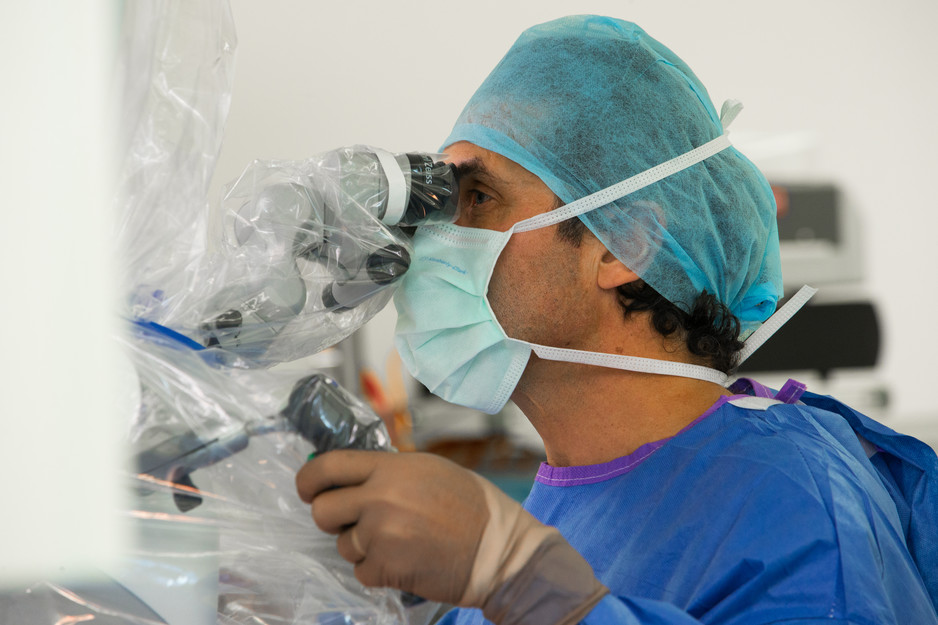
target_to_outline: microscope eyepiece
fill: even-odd
[[[428,154],[409,153],[406,155],[409,164],[410,192],[404,215],[396,225],[403,226],[415,226],[430,223],[449,223],[456,220],[458,205],[458,185],[455,167],[441,161],[436,161]]]

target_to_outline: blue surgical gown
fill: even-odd
[[[703,416],[673,438],[647,445],[628,456],[600,466],[560,468],[543,465],[525,506],[538,520],[556,527],[585,558],[610,592],[582,622],[588,624],[690,624],[845,623],[867,625],[938,623],[933,602],[938,582],[938,500],[934,481],[938,465],[934,452],[921,442],[892,432],[832,399],[805,394],[795,406],[767,398],[738,396],[721,399]],[[479,609],[449,612],[442,623],[483,623]]]

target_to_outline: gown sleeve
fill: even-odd
[[[676,607],[665,602],[646,599],[637,599],[619,598],[608,594],[587,616],[580,625],[702,625],[701,621]],[[807,625],[811,623],[821,623],[822,619],[811,618],[787,620],[783,623]],[[860,625],[851,621],[839,619],[823,619],[823,623],[830,625]],[[784,622],[776,621],[779,625]]]

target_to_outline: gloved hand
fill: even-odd
[[[339,555],[355,564],[355,575],[364,585],[394,587],[431,600],[467,607],[481,607],[487,619],[500,624],[571,624],[580,621],[608,591],[595,577],[588,563],[571,547],[556,529],[542,524],[491,483],[445,459],[428,454],[351,451],[331,451],[307,463],[297,475],[297,489],[302,500],[312,504],[312,515],[318,527],[328,533],[337,534]]]

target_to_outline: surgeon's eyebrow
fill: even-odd
[[[496,185],[506,185],[508,182],[494,173],[480,158],[474,157],[455,166],[458,179],[461,180],[466,177],[471,177],[485,184]]]

